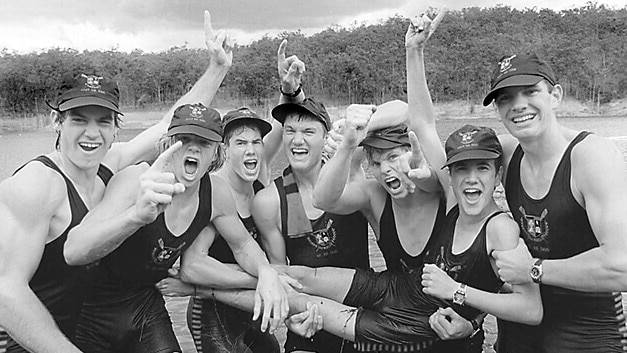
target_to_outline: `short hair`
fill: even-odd
[[[495,170],[495,174],[497,174],[499,170],[503,165],[503,156],[500,156],[500,157],[493,159],[486,159],[494,161]],[[460,160],[462,161],[455,162],[450,165],[449,166],[449,174],[451,171],[451,167],[456,164],[461,162],[465,160]]]
[[[216,171],[220,169],[223,165],[225,161],[226,157],[225,151],[222,143],[215,141],[207,140],[217,145],[214,159],[210,164],[207,173],[211,173]],[[175,143],[176,143],[176,135],[172,136],[168,136],[164,133],[157,143],[158,156],[162,153]]]
[[[376,147],[375,147],[368,145],[364,145],[363,147],[366,155],[366,159],[369,165],[371,165],[373,161],[373,158],[375,154],[381,154],[385,152],[386,151],[398,148],[404,149],[405,151],[406,152],[410,150],[410,146],[403,145],[390,148],[383,149]]]
[[[236,120],[228,124],[226,129],[224,131],[223,139],[224,143],[228,146],[231,137],[236,134],[240,133],[246,129],[250,129],[257,132],[261,135],[261,130],[258,124],[255,123],[248,119],[239,119],[241,120]]]
[[[295,120],[299,122],[302,121],[312,121],[317,122],[321,125],[323,129],[322,130],[325,135],[328,132],[327,127],[323,121],[322,121],[317,117],[310,113],[303,112],[297,111],[296,111],[286,114],[284,121],[282,123],[284,127],[286,120],[291,117],[295,117]]]

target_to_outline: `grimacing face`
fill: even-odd
[[[259,176],[264,156],[264,146],[262,137],[259,129],[255,127],[246,126],[236,127],[226,143],[226,166],[236,173],[241,179],[251,182],[255,181]]]
[[[310,170],[317,164],[321,164],[322,152],[326,137],[326,130],[323,123],[314,117],[295,113],[287,116],[284,121],[282,137],[283,145],[288,161],[293,170],[302,170],[306,171]]]
[[[173,136],[174,140],[182,142],[182,147],[173,153],[172,157],[168,163],[171,170],[178,181],[187,187],[198,183],[203,175],[207,172],[214,161],[218,147],[219,142],[213,141],[191,134],[177,134]]]
[[[375,149],[369,152],[368,153],[368,158],[369,170],[382,187],[389,193],[391,197],[399,199],[404,197],[409,194],[408,190],[399,177],[397,170],[399,170],[398,166],[399,158],[404,154],[409,151],[409,147],[404,146],[401,146],[390,149]]]

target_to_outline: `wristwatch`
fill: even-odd
[[[283,86],[280,86],[280,90],[281,94],[285,95],[287,97],[293,98],[298,96],[301,93],[302,89],[302,84],[300,84],[297,89],[293,92],[291,93],[287,93],[283,92],[282,87]]]
[[[466,285],[462,283],[459,286],[455,293],[453,295],[453,303],[459,305],[464,305],[465,302],[467,298],[466,293]]]
[[[541,281],[543,274],[543,269],[542,265],[543,259],[537,259],[534,263],[530,271],[530,276],[533,282],[539,284],[541,283]]]

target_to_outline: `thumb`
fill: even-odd
[[[412,130],[408,134],[412,152],[412,155],[415,159],[415,157],[422,156],[422,153],[418,139],[416,135]]]

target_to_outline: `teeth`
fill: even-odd
[[[533,114],[528,114],[526,115],[514,118],[513,121],[515,123],[519,123],[524,122],[530,120],[531,120],[535,117],[534,116]]]
[[[80,142],[79,145],[82,148],[86,150],[93,150],[98,148],[101,144],[99,143],[84,142]]]
[[[257,161],[245,161],[244,164],[245,167],[250,170],[254,170],[255,169],[257,165]]]

